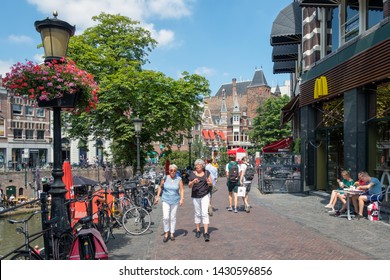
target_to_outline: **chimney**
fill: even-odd
[[[235,96],[233,95],[237,94],[236,85],[236,78],[233,78],[232,81],[232,95]]]

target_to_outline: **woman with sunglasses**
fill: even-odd
[[[209,218],[208,209],[210,202],[210,191],[212,187],[212,179],[209,171],[205,170],[205,162],[201,159],[197,159],[195,162],[195,170],[190,174],[188,187],[192,189],[191,197],[192,197],[194,208],[194,217],[196,228],[195,236],[198,238],[201,236],[200,227],[200,223],[202,222],[204,227],[204,231],[203,235],[206,242],[210,241],[209,231],[208,233],[209,225]]]
[[[160,195],[161,195],[163,214],[163,219],[164,233],[163,242],[167,242],[170,238],[173,242],[175,239],[176,216],[178,205],[182,206],[184,201],[184,190],[182,181],[181,177],[177,176],[177,167],[174,163],[169,166],[169,174],[164,177],[160,183],[155,201],[156,205],[159,201]]]

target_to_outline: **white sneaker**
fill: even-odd
[[[334,207],[330,204],[328,204],[324,206],[326,207],[324,208],[328,208],[332,209]]]
[[[327,212],[330,214],[335,214],[337,212],[333,209]]]

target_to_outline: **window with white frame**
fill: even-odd
[[[45,112],[44,108],[36,108],[36,116],[39,117],[45,117]]]
[[[22,105],[18,104],[12,104],[12,113],[15,115],[22,115]]]
[[[5,124],[4,119],[0,119],[0,137],[4,137],[5,135]]]
[[[37,140],[44,140],[44,136],[45,134],[44,130],[37,130]]]
[[[30,140],[34,139],[34,130],[26,129],[28,130],[25,130],[26,135],[26,139]]]
[[[238,142],[239,140],[239,132],[234,132],[233,136],[233,140],[234,142]]]
[[[25,115],[28,116],[34,116],[34,108],[31,106],[25,106]]]
[[[22,139],[23,137],[23,130],[21,129],[13,129],[14,135],[14,139]]]

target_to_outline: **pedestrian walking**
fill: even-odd
[[[167,242],[170,238],[173,242],[175,239],[176,217],[178,206],[182,206],[184,201],[184,190],[182,181],[181,177],[177,176],[177,167],[174,163],[169,166],[169,174],[164,177],[159,185],[157,194],[155,198],[155,203],[158,204],[161,195],[163,215],[163,219],[164,233],[163,242]]]
[[[209,215],[212,216],[213,214],[212,200],[213,192],[217,191],[216,190],[216,185],[218,177],[218,170],[214,165],[213,167],[212,160],[209,158],[208,157],[205,161],[206,164],[205,169],[205,170],[209,171],[212,179],[212,187],[210,190],[210,202],[208,210]]]
[[[226,169],[225,167],[227,180],[229,208],[228,206],[227,210],[229,211],[233,211],[233,209],[236,214],[238,211],[237,207],[238,199],[238,195],[237,195],[240,182],[241,172],[240,167],[236,161],[236,155],[233,154],[229,155],[229,163],[226,164]],[[234,208],[232,207],[233,203],[233,198],[234,200]]]
[[[250,206],[248,198],[249,193],[251,189],[251,184],[254,177],[254,169],[252,165],[248,163],[248,159],[246,156],[242,158],[241,171],[240,184],[245,187],[245,195],[243,198],[245,211],[248,213],[250,212]]]
[[[193,201],[194,209],[194,220],[196,228],[195,236],[198,238],[201,236],[200,223],[202,222],[204,227],[204,231],[203,235],[206,242],[210,241],[210,236],[208,231],[209,227],[209,222],[208,207],[210,203],[210,187],[212,187],[212,179],[209,171],[205,170],[205,162],[201,159],[197,159],[195,162],[195,170],[190,173],[189,182],[188,186],[192,189],[191,196]]]

